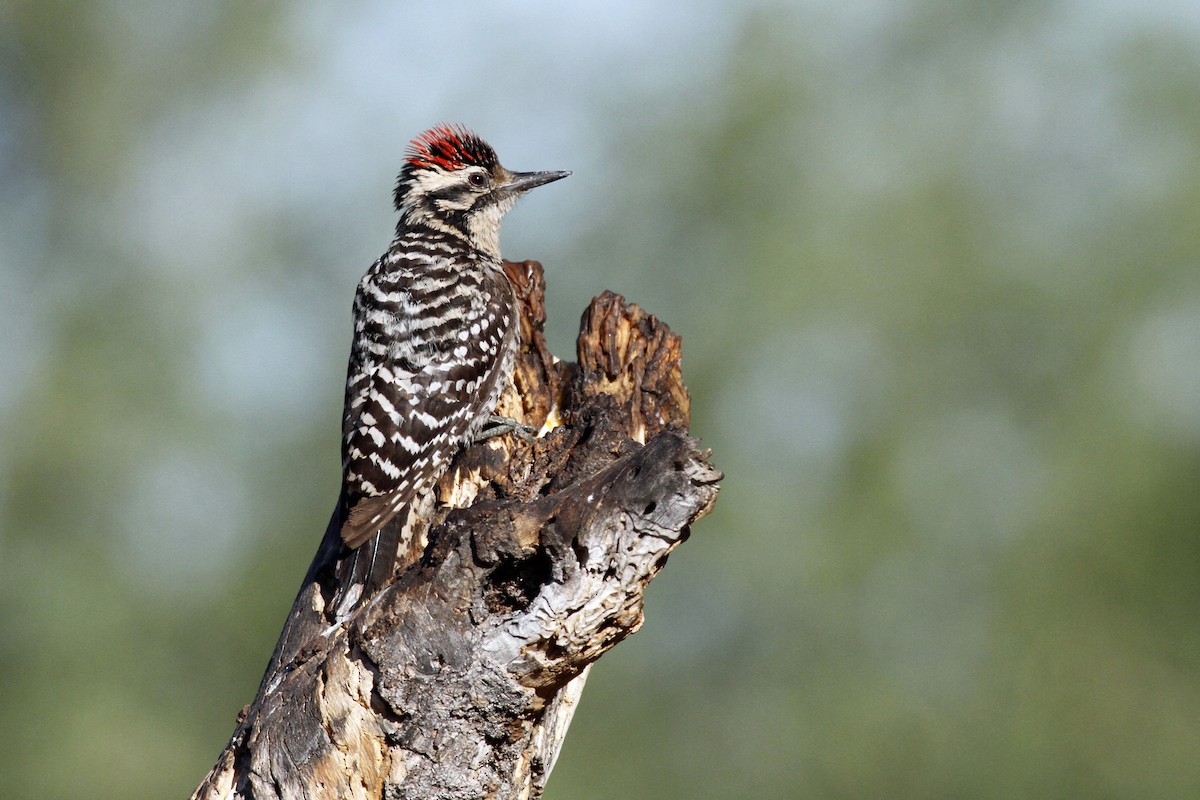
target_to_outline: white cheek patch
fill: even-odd
[[[423,169],[414,174],[414,186],[418,189],[419,193],[426,194],[444,189],[461,182],[458,174],[454,173],[428,169]]]
[[[412,206],[419,198],[428,196],[449,188],[463,188],[462,172],[445,172],[429,169],[423,169],[414,173],[412,187],[406,195],[404,199],[405,204]],[[439,208],[446,211],[461,211],[469,208],[474,198],[468,195],[461,201],[455,201],[444,199],[439,199],[435,201]]]

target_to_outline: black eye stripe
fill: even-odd
[[[427,193],[427,197],[437,200],[455,200],[465,196],[463,188],[460,185],[456,186],[447,186]]]

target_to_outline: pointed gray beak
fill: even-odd
[[[526,172],[512,173],[511,179],[502,185],[502,189],[514,193],[522,193],[531,189],[566,177],[570,175],[571,171],[539,171],[535,172]]]

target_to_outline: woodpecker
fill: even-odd
[[[459,448],[473,440],[487,423],[512,372],[519,334],[515,293],[502,268],[499,244],[500,220],[524,192],[570,175],[565,171],[513,172],[502,166],[490,144],[461,125],[442,124],[423,133],[409,144],[393,197],[400,217],[390,248],[368,270],[358,285],[353,307],[354,332],[348,368],[342,430],[343,488],[335,518],[340,524],[341,547],[337,563],[339,616],[391,579],[406,559],[414,559],[411,510],[432,488]]]

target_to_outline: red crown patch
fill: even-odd
[[[411,142],[406,153],[406,162],[414,168],[436,168],[451,170],[474,165],[491,169],[497,162],[495,151],[483,139],[462,125],[454,124],[441,124],[422,133]]]

